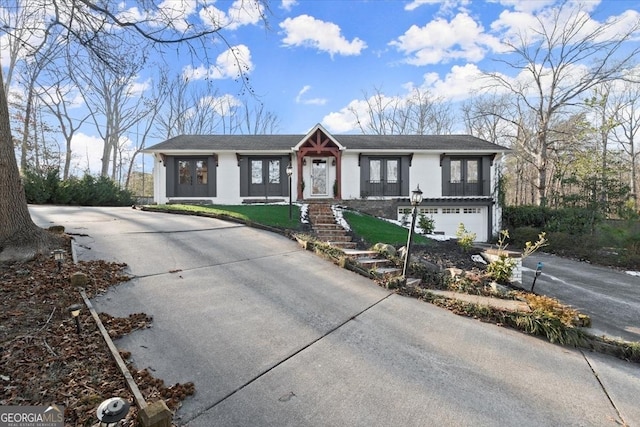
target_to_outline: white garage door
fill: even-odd
[[[434,219],[435,231],[439,233],[444,233],[445,235],[455,237],[460,223],[464,224],[464,226],[469,232],[476,233],[476,241],[484,242],[488,240],[487,231],[488,225],[488,207],[474,207],[420,207],[418,213]],[[399,221],[403,215],[410,211],[410,209],[399,209]]]

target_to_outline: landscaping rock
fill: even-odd
[[[393,245],[381,243],[376,243],[378,244],[374,245],[374,250],[378,252],[383,254],[388,257],[395,257],[399,255],[398,250],[397,252],[395,248]]]

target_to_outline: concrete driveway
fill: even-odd
[[[99,310],[122,316],[137,311],[154,316],[153,328],[131,334],[116,343],[131,352],[137,368],[147,368],[168,383],[194,381],[197,393],[176,412],[176,423],[192,426],[419,426],[442,425],[467,426],[567,426],[640,425],[640,367],[607,356],[561,347],[508,329],[462,317],[423,302],[389,293],[369,280],[338,267],[298,247],[296,243],[278,235],[219,220],[143,212],[126,208],[30,207],[34,220],[40,225],[60,224],[77,235],[81,259],[99,258],[127,263],[135,279],[119,286],[93,301]]]

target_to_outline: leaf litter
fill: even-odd
[[[84,304],[78,289],[71,285],[71,277],[74,273],[83,272],[89,280],[83,287],[89,299],[101,294],[109,288],[131,279],[124,272],[126,264],[101,261],[82,261],[77,264],[63,263],[59,272],[57,263],[50,257],[41,256],[29,262],[0,264],[0,386],[2,390],[0,405],[17,405],[24,406],[58,404],[65,406],[65,426],[86,426],[96,424],[96,407],[106,399],[117,396],[129,401],[133,406],[121,425],[125,427],[138,426],[137,414],[132,395],[89,311]],[[168,387],[161,379],[155,378],[147,369],[137,370],[128,360],[130,353],[120,349],[120,354],[126,362],[133,377],[146,401],[150,402],[162,399],[172,411],[176,410],[184,399],[195,392],[193,383],[177,384]],[[99,317],[113,340],[136,330],[151,327],[152,318],[143,313],[135,313],[125,318],[117,318],[101,312]],[[68,309],[72,304],[81,304],[82,309],[78,318],[81,330],[78,335],[76,324]]]

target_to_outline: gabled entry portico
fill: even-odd
[[[319,123],[293,148],[296,153],[297,173],[299,179],[297,185],[297,199],[314,198],[330,198],[341,199],[341,153],[344,147],[335,140]]]

